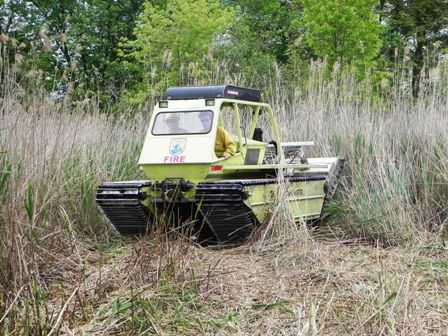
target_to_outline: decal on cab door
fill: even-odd
[[[171,141],[169,149],[169,156],[164,156],[163,161],[165,163],[184,163],[186,158],[186,156],[182,155],[180,155],[184,153],[186,147],[187,139],[183,138],[175,138],[171,140]]]

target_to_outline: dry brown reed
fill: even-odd
[[[146,108],[117,115],[101,113],[94,101],[72,102],[68,99],[57,103],[37,86],[24,88],[15,84],[4,88],[0,113],[0,150],[7,152],[0,157],[2,176],[6,182],[0,211],[0,334],[9,335],[209,334],[236,335],[404,334],[414,335],[447,333],[444,317],[448,315],[446,244],[448,193],[447,129],[448,125],[446,71],[441,64],[439,82],[427,83],[417,101],[410,93],[404,77],[382,94],[367,80],[361,83],[351,74],[334,73],[329,79],[325,77],[322,63],[312,63],[308,80],[295,85],[291,93],[279,69],[273,75],[266,96],[277,113],[283,138],[288,141],[313,140],[317,145],[310,154],[319,156],[340,155],[349,160],[338,199],[328,207],[335,214],[328,228],[334,238],[313,233],[304,225],[295,225],[282,207],[273,210],[272,222],[255,239],[240,247],[229,249],[207,249],[160,232],[155,240],[148,237],[133,239],[118,237],[99,214],[94,202],[94,189],[100,181],[139,178],[136,163],[151,110]],[[280,187],[278,203],[283,199]]]
[[[92,207],[96,185],[102,180],[125,179],[136,176],[135,165],[145,130],[144,125],[150,113],[130,117],[125,114],[118,116],[101,114],[96,104],[57,103],[45,92],[35,88],[29,88],[30,97],[22,95],[22,88],[17,85],[17,89],[6,86],[0,112],[0,146],[3,154],[0,158],[2,177],[6,177],[0,215],[0,256],[0,303],[5,305],[0,311],[4,311],[20,291],[24,297],[14,303],[39,310],[52,283],[78,281],[83,272],[87,248],[94,242],[108,242],[110,229],[101,221],[98,211]],[[46,328],[59,321],[37,322],[46,318],[42,311],[34,311],[33,321],[17,318],[16,323],[32,334],[45,334],[53,329]],[[4,317],[2,326],[8,325],[9,318]],[[5,330],[16,328],[13,324]],[[83,237],[90,237],[87,241]]]
[[[281,74],[277,74],[276,85],[269,98],[278,114],[283,138],[289,141],[315,141],[316,146],[311,155],[326,156],[341,156],[347,159],[343,192],[343,196],[340,200],[342,207],[344,233],[352,231],[355,237],[363,236],[370,241],[379,240],[385,244],[412,243],[433,234],[440,237],[447,229],[448,205],[447,201],[448,187],[447,173],[448,165],[448,116],[447,67],[439,65],[434,71],[439,73],[435,79],[423,81],[419,98],[413,97],[408,86],[409,80],[403,76],[395,86],[388,87],[386,92],[374,87],[374,83],[368,80],[359,83],[353,75],[336,73],[329,79],[323,78],[325,64],[317,62],[311,65],[312,75],[304,85],[298,85],[292,95],[282,89]]]

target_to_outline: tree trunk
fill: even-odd
[[[423,50],[425,38],[422,33],[418,33],[416,38],[417,42],[413,57],[413,63],[414,61],[412,72],[412,92],[414,97],[418,97],[420,84],[420,77],[423,66],[423,57],[424,59]]]

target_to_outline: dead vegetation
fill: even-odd
[[[387,98],[372,90],[367,81],[361,85],[348,74],[338,74],[329,80],[323,80],[317,63],[314,77],[306,84],[298,84],[291,94],[282,86],[280,73],[273,78],[273,86],[267,96],[278,112],[284,138],[292,140],[315,140],[315,155],[342,155],[349,160],[337,202],[329,204],[327,210],[334,215],[317,231],[289,222],[287,213],[280,211],[267,228],[243,246],[230,249],[205,249],[185,240],[155,234],[138,239],[120,238],[104,221],[94,203],[94,191],[99,181],[138,179],[136,163],[149,115],[149,108],[121,115],[102,114],[94,103],[53,102],[43,91],[10,86],[2,99],[0,114],[0,334],[5,335],[215,334],[224,335],[314,335],[353,334],[368,335],[391,334],[419,335],[426,334],[442,335],[448,332],[445,322],[448,311],[447,215],[448,211],[448,123],[446,69],[440,66],[440,83],[431,84],[417,101],[399,85],[389,87]]]
[[[156,243],[148,239],[138,240],[126,239],[108,245],[105,251],[91,251],[84,249],[81,270],[74,266],[67,270],[63,281],[53,282],[42,294],[41,319],[49,318],[44,334],[54,332],[70,335],[149,334],[178,334],[267,335],[365,334],[370,335],[403,333],[407,335],[440,334],[447,331],[443,318],[448,314],[446,248],[439,245],[425,246],[411,249],[374,247],[360,244],[343,245],[336,241],[323,243],[313,239],[301,240],[266,241],[261,251],[249,246],[225,250],[211,250],[179,242]],[[30,320],[37,324],[35,313],[28,312]],[[26,321],[26,310],[16,317]],[[39,329],[31,329],[33,333],[39,333]],[[80,277],[70,277],[76,273]]]

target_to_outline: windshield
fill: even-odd
[[[183,111],[181,112],[163,112],[158,114],[155,119],[152,131],[152,135],[166,135],[189,134],[205,134],[210,132],[212,124],[213,116],[212,111]]]

